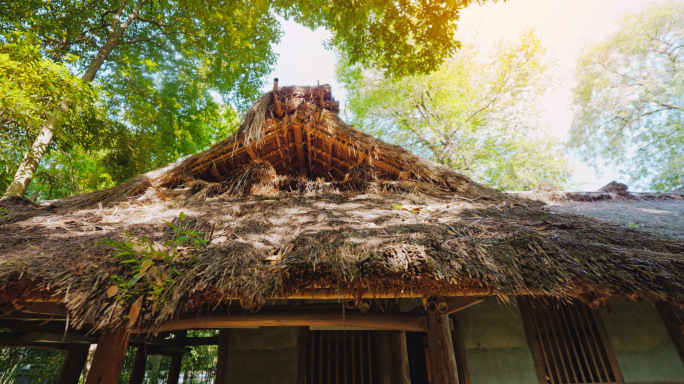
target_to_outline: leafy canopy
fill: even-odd
[[[562,185],[568,177],[566,162],[555,142],[537,132],[535,122],[536,104],[550,82],[546,74],[547,66],[540,42],[533,32],[527,32],[514,44],[500,44],[491,55],[479,52],[472,46],[465,46],[432,74],[408,76],[397,80],[383,78],[382,71],[368,70],[342,59],[338,68],[338,75],[348,91],[347,107],[353,122],[366,130],[391,142],[402,145],[438,162],[458,170],[493,187],[510,190],[530,189],[541,181],[551,181]]]
[[[348,54],[349,59],[362,65],[381,68],[389,75],[426,72],[436,67],[458,47],[454,34],[460,9],[476,0],[461,0],[450,2],[367,0],[344,1],[258,0],[229,1],[167,0],[103,1],[34,0],[0,1],[0,33],[19,31],[36,37],[41,43],[40,53],[87,81],[94,79],[99,87],[96,105],[105,111],[98,119],[98,126],[107,128],[89,136],[94,143],[74,140],[73,146],[61,147],[61,156],[55,156],[53,143],[41,168],[49,179],[71,179],[71,192],[81,192],[101,183],[74,182],[77,177],[66,177],[65,169],[78,174],[71,160],[69,164],[60,162],[74,155],[91,160],[86,168],[100,169],[107,179],[116,182],[205,148],[217,138],[226,136],[234,126],[237,115],[233,107],[240,110],[253,101],[276,59],[271,47],[279,40],[282,30],[275,15],[290,17],[310,27],[326,27],[334,33],[330,43]],[[24,141],[13,146],[15,154],[27,149],[38,133],[34,130],[28,132]],[[73,133],[80,133],[84,126],[73,126]],[[45,116],[35,115],[35,120],[40,121]],[[65,100],[71,101],[70,95],[63,95]]]
[[[588,162],[597,165],[607,162],[626,175],[630,176],[635,186],[655,190],[668,190],[684,185],[684,90],[684,3],[677,1],[669,1],[640,13],[627,15],[621,20],[619,30],[601,42],[586,47],[577,65],[578,84],[574,92],[574,119],[572,123],[570,145]]]
[[[368,68],[378,68],[388,77],[398,78],[407,75],[418,73],[427,73],[435,69],[462,45],[454,38],[460,11],[471,3],[482,4],[485,0],[421,1],[398,0],[316,0],[306,1],[278,0],[276,6],[279,12],[287,17],[292,17],[298,22],[312,28],[323,27],[331,31],[333,35],[329,44],[342,51],[349,62]]]
[[[57,139],[52,143],[53,147],[67,147],[78,141],[87,147],[94,145],[94,138],[102,133],[103,125],[98,121],[99,109],[93,101],[97,96],[97,90],[85,84],[70,72],[65,64],[56,63],[44,57],[40,51],[40,41],[30,35],[15,32],[3,36],[4,43],[0,43],[0,112],[0,190],[4,190],[12,179],[16,165],[21,161],[24,149],[30,146],[42,123],[48,116],[56,111],[62,115],[64,123],[58,130]],[[63,100],[71,100],[71,108],[64,107]]]

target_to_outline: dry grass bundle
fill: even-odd
[[[232,186],[229,193],[236,196],[257,195],[266,195],[275,193],[279,190],[278,178],[274,168],[267,162],[261,161],[257,161],[247,166],[240,174],[231,181]]]
[[[350,172],[345,177],[344,181],[357,181],[374,182],[378,180],[378,176],[374,166],[368,164],[360,164],[351,168]]]

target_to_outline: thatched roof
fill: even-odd
[[[595,303],[608,297],[625,296],[684,304],[684,241],[663,239],[636,229],[551,210],[543,203],[519,198],[482,186],[455,172],[360,132],[339,119],[328,86],[285,88],[265,95],[253,106],[236,135],[199,154],[165,168],[142,175],[113,189],[63,199],[36,207],[15,200],[3,202],[9,212],[0,218],[0,309],[6,312],[36,300],[65,302],[73,325],[100,328],[122,322],[133,302],[145,303],[136,324],[157,323],[235,299],[254,311],[271,299],[290,298],[384,297],[438,297],[468,295],[544,295]],[[136,280],[131,263],[122,263],[128,256],[114,257],[122,247],[102,240],[125,240],[139,252],[157,252]],[[199,236],[208,240],[208,245],[191,241]]]

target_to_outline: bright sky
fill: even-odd
[[[534,28],[546,47],[551,58],[557,60],[558,66],[553,74],[562,84],[547,95],[544,105],[543,125],[550,133],[562,140],[566,138],[572,118],[570,108],[575,60],[582,48],[588,43],[600,40],[616,29],[616,22],[622,14],[639,10],[657,3],[662,0],[510,0],[506,2],[470,7],[462,12],[458,29],[465,35],[470,36],[468,42],[480,46],[497,43],[503,39],[515,39],[523,30]],[[274,50],[280,55],[272,77],[279,77],[281,85],[332,84],[333,96],[344,104],[344,90],[334,78],[335,57],[333,52],[324,48],[323,43],[331,34],[324,30],[311,31],[293,22],[285,21],[283,25],[285,33],[281,42]],[[595,190],[613,180],[627,181],[620,178],[614,170],[607,168],[601,169],[601,175],[596,175],[592,168],[572,157],[573,176],[571,181],[580,190]],[[271,78],[264,90],[272,89]]]

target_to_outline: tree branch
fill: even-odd
[[[684,107],[679,105],[663,102],[652,100],[652,102],[656,104],[667,108],[663,109],[664,110],[674,109],[682,111],[683,109],[684,111]]]

